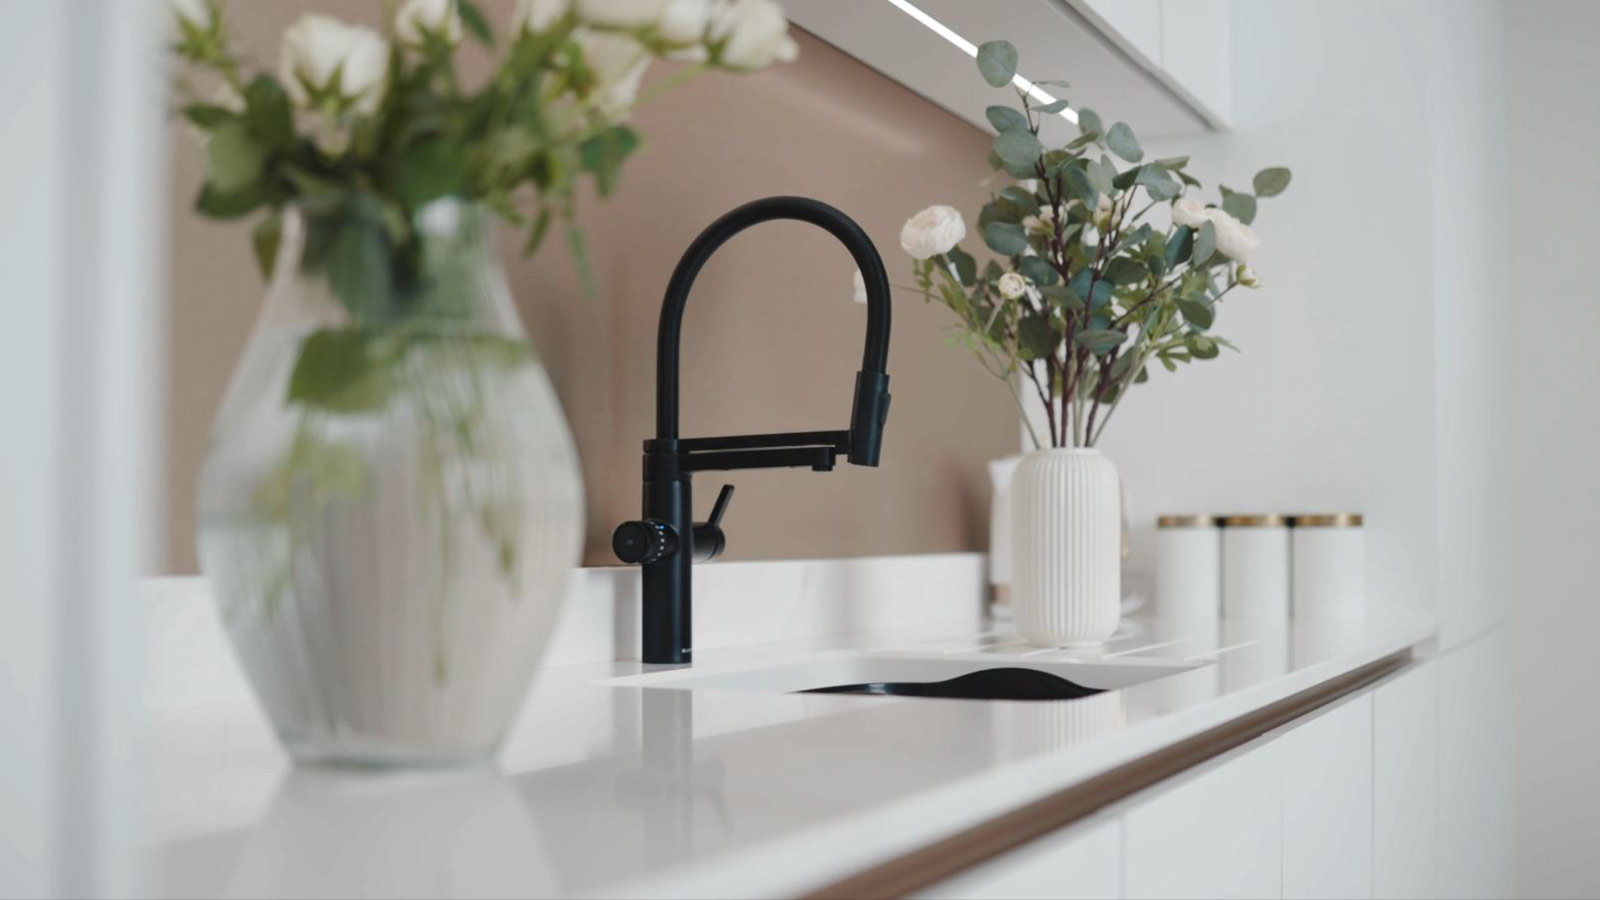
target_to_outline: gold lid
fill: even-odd
[[[1224,527],[1285,527],[1288,523],[1285,516],[1277,514],[1242,514],[1240,515],[1230,515],[1222,517],[1222,523]]]
[[[1218,525],[1218,519],[1215,515],[1203,514],[1173,514],[1159,516],[1157,522],[1158,528],[1197,528],[1214,527]]]
[[[1364,523],[1363,515],[1359,513],[1320,513],[1318,514],[1298,514],[1289,517],[1290,524],[1296,527],[1310,527],[1343,528],[1362,527]]]

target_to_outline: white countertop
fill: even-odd
[[[496,770],[393,774],[293,769],[254,704],[211,699],[152,709],[146,807],[151,893],[160,896],[305,896],[790,895],[847,876],[1431,638],[1435,628],[1423,617],[1398,614],[1359,622],[1306,622],[1266,625],[1128,620],[1105,654],[1210,661],[1211,665],[1125,689],[1066,702],[1005,702],[638,688],[596,683],[644,670],[633,661],[570,665],[541,670]],[[698,653],[698,668],[761,664],[842,648],[980,654],[997,662],[1033,651],[1001,631],[940,633],[904,628],[866,638],[817,640]],[[1048,651],[1052,659],[1072,658],[1072,651]]]

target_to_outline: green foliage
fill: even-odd
[[[1003,87],[1009,84],[1015,75],[1018,58],[1016,48],[1008,41],[989,41],[979,46],[976,58],[977,66],[984,80],[992,87]]]
[[[1027,118],[1024,113],[1008,106],[993,105],[986,108],[985,113],[986,117],[997,132],[1004,132],[1014,130],[1027,130],[1029,127]]]
[[[1151,208],[1195,193],[1203,185],[1189,173],[1186,155],[1147,160],[1132,127],[1120,121],[1107,128],[1094,109],[1077,109],[1080,136],[1057,148],[1040,141],[1039,118],[1065,110],[1061,101],[1032,106],[1020,90],[1017,107],[990,106],[985,116],[998,132],[988,156],[991,167],[1025,182],[998,186],[978,213],[975,231],[994,258],[981,264],[960,247],[914,266],[919,292],[953,311],[959,324],[951,342],[972,352],[989,372],[1015,389],[1035,394],[1047,407],[1049,435],[1033,435],[1040,445],[1093,445],[1102,435],[1107,418],[1133,385],[1148,382],[1150,362],[1172,371],[1191,362],[1213,359],[1232,345],[1212,332],[1222,298],[1241,284],[1238,263],[1224,254],[1215,217],[1225,213],[1245,226],[1256,219],[1260,199],[1282,193],[1291,178],[1287,168],[1264,168],[1253,181],[1253,194],[1221,187],[1220,198],[1197,228],[1143,220]],[[1017,71],[1015,49],[998,40],[979,49],[979,70],[990,86],[1003,87]],[[1025,278],[1030,290],[1015,298],[1000,294],[1001,276],[1014,272]]]
[[[1271,197],[1282,193],[1289,185],[1291,178],[1291,173],[1288,168],[1278,167],[1271,167],[1260,171],[1254,176],[1253,183],[1254,193],[1259,197]]]

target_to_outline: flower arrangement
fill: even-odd
[[[553,219],[566,223],[569,244],[587,275],[581,234],[573,224],[576,183],[591,176],[603,197],[615,187],[622,164],[640,141],[627,123],[645,69],[653,59],[686,60],[685,76],[705,67],[745,72],[796,56],[782,11],[772,0],[524,0],[501,40],[480,8],[468,0],[408,0],[388,17],[385,33],[318,14],[304,15],[284,33],[277,72],[249,70],[230,42],[220,0],[170,0],[179,32],[172,52],[194,72],[209,73],[219,84],[209,95],[179,79],[182,113],[205,140],[209,174],[195,205],[208,218],[237,219],[266,211],[253,235],[263,273],[271,267],[287,206],[341,224],[318,236],[331,248],[328,271],[373,271],[363,261],[379,257],[392,261],[388,277],[338,285],[341,299],[357,307],[363,291],[404,286],[418,250],[410,227],[418,208],[447,195],[480,203],[528,231],[527,252],[535,250]],[[461,83],[455,57],[466,34],[498,53],[491,76],[475,88]]]
[[[962,215],[951,206],[935,205],[912,216],[901,233],[902,248],[914,259],[915,291],[950,308],[959,319],[958,341],[973,351],[988,371],[1007,383],[1020,407],[1023,382],[1030,385],[1044,407],[1048,434],[1043,440],[1029,422],[1035,447],[1093,447],[1129,388],[1148,379],[1147,365],[1154,360],[1172,372],[1181,364],[1216,358],[1231,342],[1211,332],[1220,300],[1237,287],[1255,288],[1259,280],[1249,265],[1260,243],[1252,227],[1259,199],[1278,195],[1290,184],[1290,170],[1276,166],[1256,173],[1250,193],[1222,187],[1219,204],[1205,205],[1189,192],[1202,184],[1186,171],[1188,157],[1147,160],[1131,127],[1120,121],[1107,128],[1093,109],[1077,109],[1080,136],[1061,148],[1046,148],[1039,138],[1041,120],[1068,108],[1066,100],[1030,105],[1028,92],[1018,88],[1019,107],[991,105],[985,115],[998,131],[988,161],[1014,181],[994,191],[976,219],[981,240],[997,257],[982,265],[958,246],[968,235]],[[1018,54],[1010,42],[994,41],[980,46],[976,62],[984,80],[997,89],[1013,83]],[[1169,205],[1171,226],[1159,230],[1145,219],[1157,205]]]

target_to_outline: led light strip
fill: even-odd
[[[907,0],[886,0],[892,5],[910,17],[971,57],[976,58],[978,47],[967,39]],[[1012,82],[1040,105],[1052,103],[1058,99],[1019,74],[1013,76]],[[1078,121],[1077,113],[1069,107],[1057,114],[1075,125]]]

